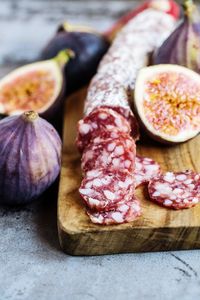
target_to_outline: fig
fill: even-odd
[[[194,4],[192,0],[186,0],[184,4],[184,18],[180,24],[161,46],[161,47],[157,49],[153,56],[153,64],[176,64],[184,66],[189,68],[199,73],[200,73],[200,15],[198,9]]]
[[[13,71],[0,80],[0,114],[6,116],[19,114],[29,110],[37,111],[40,115],[50,121],[54,119],[62,104],[64,89],[64,84],[62,67],[69,59],[73,54],[71,50],[61,52],[54,58],[46,61],[42,61],[26,65],[18,68]]]
[[[197,135],[200,131],[200,75],[197,73],[187,68],[181,66],[168,64],[145,67],[139,71],[135,86],[134,101],[135,110],[143,126],[150,135],[154,139],[164,143],[178,143],[186,141]]]
[[[99,63],[102,57],[106,52],[109,46],[109,42],[103,36],[91,29],[87,27],[79,26],[74,26],[64,23],[59,27],[57,32],[42,51],[41,56],[42,59],[49,59],[55,56],[60,51],[67,48],[72,49],[75,54],[74,59],[70,61],[66,64],[64,69],[65,77],[67,81],[67,87],[66,94],[69,94],[87,84],[96,72]]]
[[[0,153],[1,157],[0,164],[0,202],[9,205],[25,204],[35,199],[43,193],[56,179],[60,171],[61,159],[61,141],[58,134],[52,125],[45,120],[38,116],[37,112],[29,111],[20,115],[7,117],[0,121]]]

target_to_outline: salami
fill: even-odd
[[[168,172],[162,175],[162,174],[151,180],[149,184],[148,189],[151,200],[163,206],[170,208],[177,209],[175,210],[189,208],[196,205],[200,200],[200,174],[196,173],[192,171],[186,171],[184,172],[179,172],[175,173],[171,172]]]
[[[126,111],[126,115],[132,114],[129,104],[128,90],[133,89],[136,76],[139,69],[147,65],[149,53],[159,46],[170,32],[174,29],[175,21],[173,17],[162,12],[152,9],[147,9],[130,21],[127,24],[120,32],[115,39],[107,54],[105,55],[100,64],[97,72],[90,84],[85,104],[85,115],[87,115],[95,108],[103,105],[122,108]]]
[[[105,35],[111,42],[116,35],[118,31],[132,19],[145,10],[149,8],[154,8],[167,13],[174,17],[177,20],[180,16],[180,8],[178,4],[173,0],[164,0],[160,1],[156,0],[148,0],[143,3],[126,14],[119,19],[105,34]]]
[[[103,108],[109,108],[115,110],[115,111],[123,116],[127,119],[130,125],[131,129],[131,134],[132,138],[136,141],[139,140],[140,134],[138,121],[137,120],[133,113],[130,112],[122,107],[118,106],[119,107],[105,106],[100,106]]]
[[[95,170],[88,171],[85,176],[81,184],[79,191],[80,194],[87,207],[94,211],[108,211],[115,208],[116,204],[122,203],[131,199],[133,195],[134,189],[134,177],[127,171],[120,170],[116,171],[112,171],[105,169],[93,169]]]
[[[141,185],[142,184],[147,183],[152,179],[158,175],[160,174],[161,170],[159,164],[157,163],[153,160],[149,158],[144,157],[136,156],[135,163],[135,169],[134,173],[135,181],[135,186],[137,187]]]
[[[86,117],[78,122],[78,129],[77,146],[80,151],[84,151],[82,150],[89,144],[91,139],[96,136],[98,136],[98,131],[106,130],[111,131],[116,131],[124,133],[130,133],[131,128],[127,120],[124,118],[119,114],[113,110],[108,108],[98,108],[93,111]]]
[[[116,170],[125,169],[129,171],[129,172],[133,172],[135,168],[135,161],[136,149],[134,140],[129,136],[126,137],[123,135],[115,139],[107,139],[98,144],[94,144],[92,143],[87,147],[83,153],[82,158],[82,162],[81,166],[83,171],[86,171],[94,169],[103,168],[111,170]]]
[[[132,134],[134,139],[137,140],[139,135],[139,128],[136,120],[131,110],[129,101],[132,97],[135,80],[139,69],[147,65],[149,57],[149,53],[162,43],[165,37],[174,29],[175,21],[171,16],[153,9],[147,9],[127,24],[117,36],[112,45],[100,64],[97,73],[90,83],[84,109],[85,116],[83,120],[79,121],[78,130],[77,146],[83,154],[82,159],[82,168],[85,173],[80,187],[79,192],[83,200],[86,205],[88,214],[92,222],[105,225],[114,224],[118,224],[132,221],[141,214],[141,210],[138,200],[134,197],[135,183],[135,176],[134,172],[135,164],[135,144],[133,139],[128,135]],[[152,171],[149,166],[144,166],[141,171],[148,177]]]
[[[91,144],[95,145],[100,144],[106,141],[106,140],[110,140],[119,139],[123,137],[125,138],[123,139],[130,139],[132,140],[129,134],[120,132],[121,131],[113,130],[114,131],[106,130],[100,130],[99,132],[98,130],[98,135],[91,138],[90,143]]]
[[[141,215],[141,207],[139,202],[135,197],[129,201],[120,204],[116,206],[114,210],[101,212],[94,212],[90,210],[87,210],[87,213],[93,223],[104,225],[109,225],[120,224],[134,221],[137,218]]]

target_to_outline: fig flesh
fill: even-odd
[[[0,153],[1,157],[0,164],[0,203],[11,205],[24,204],[28,203],[42,194],[55,180],[60,172],[61,158],[61,141],[59,136],[53,126],[45,120],[39,117],[37,113],[32,111],[28,111],[18,116],[10,116],[0,121]]]
[[[0,80],[0,114],[7,116],[12,115],[20,114],[28,110],[35,110],[43,117],[51,121],[56,115],[61,105],[64,88],[64,82],[63,78],[62,65],[68,61],[69,57],[72,54],[70,50],[66,51],[60,52],[58,56],[52,59],[46,61],[42,61],[26,65],[16,69]]]
[[[66,93],[69,94],[87,84],[96,72],[99,63],[102,57],[106,52],[109,46],[109,42],[103,36],[91,29],[88,29],[88,27],[76,26],[72,26],[66,23],[62,24],[64,25],[59,26],[58,32],[56,34],[49,42],[43,50],[41,54],[42,59],[49,59],[60,53],[58,52],[67,48],[71,49],[75,54],[74,59],[70,61],[66,64],[64,69],[65,77],[67,81],[67,88]]]
[[[164,143],[178,143],[186,141],[197,135],[200,131],[200,76],[196,72],[184,67],[176,65],[157,65],[144,68],[139,72],[135,85],[134,104],[136,112],[143,126],[152,138]]]

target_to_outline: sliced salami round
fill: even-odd
[[[161,173],[161,169],[159,164],[153,160],[149,158],[138,156],[136,156],[135,163],[135,169],[134,173],[135,179],[135,186],[137,187],[141,185],[142,184],[147,183],[152,179],[157,176]]]
[[[99,132],[98,130],[98,135],[93,137],[90,141],[90,144],[96,145],[106,141],[107,140],[109,140],[120,139],[122,136],[125,140],[126,138],[130,139],[130,135],[127,133],[123,133],[116,130],[111,130],[113,131],[107,130],[100,130]]]
[[[80,194],[87,207],[88,207],[92,210],[97,211],[108,211],[114,208],[116,204],[121,202],[131,200],[134,190],[134,177],[127,171],[112,171],[105,169],[96,169],[87,172],[81,184],[79,191]]]
[[[135,164],[136,148],[134,140],[130,137],[121,136],[117,139],[109,139],[105,140],[98,144],[90,143],[85,149],[82,156],[82,162],[81,167],[84,172],[94,169],[103,168],[111,170],[122,170],[124,169],[130,172],[133,172],[135,168]]]
[[[116,206],[114,210],[103,212],[94,212],[90,210],[87,210],[87,213],[93,223],[103,225],[110,225],[126,223],[134,221],[134,220],[140,216],[141,216],[141,207],[139,201],[134,197],[132,200],[122,203]]]
[[[124,109],[123,107],[115,106],[100,106],[103,108],[108,108],[112,109],[123,116],[127,119],[130,125],[131,129],[131,135],[135,141],[139,140],[140,134],[139,129],[139,125],[137,120],[135,116],[132,112],[131,110]]]
[[[200,200],[200,174],[196,173],[192,171],[186,171],[184,172],[179,172],[175,173],[171,172],[168,172],[162,175],[162,174],[151,180],[149,184],[148,189],[151,200],[163,206],[170,208],[177,209],[175,210],[189,208],[196,205]]]
[[[83,119],[79,121],[78,125],[78,129],[77,146],[80,151],[84,151],[82,150],[89,144],[91,139],[96,136],[97,136],[98,131],[101,130],[116,131],[124,133],[130,133],[131,129],[129,123],[125,118],[115,111],[111,109],[107,108],[98,108],[93,111],[87,116]]]

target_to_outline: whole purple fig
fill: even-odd
[[[194,4],[192,0],[186,0],[184,4],[184,18],[182,22],[153,55],[153,64],[176,64],[180,65],[185,66],[197,72],[200,72],[200,15],[198,9]]]
[[[37,113],[33,111],[28,111],[19,116],[10,116],[0,121],[0,153],[1,157],[0,164],[0,203],[11,205],[22,204],[28,203],[42,194],[55,180],[60,172],[61,160],[61,141],[59,136],[53,126],[45,120],[39,117]]]
[[[67,88],[66,93],[69,94],[87,84],[95,73],[98,65],[102,57],[106,52],[109,46],[109,42],[102,35],[87,27],[69,25],[67,22],[59,26],[57,33],[49,42],[43,50],[41,54],[41,59],[49,59],[57,55],[59,51],[63,50],[67,48],[72,50],[75,54],[75,57],[65,65],[64,71],[67,82]]]

